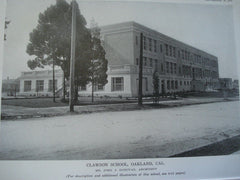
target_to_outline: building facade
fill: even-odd
[[[7,79],[2,80],[2,97],[17,96],[19,93],[20,81],[17,79],[11,79],[7,78]]]
[[[138,92],[138,80],[140,53],[140,34],[143,33],[143,95],[151,95],[153,92],[152,78],[155,71],[159,74],[160,93],[170,93],[186,91],[204,91],[207,89],[215,89],[218,85],[219,72],[218,69],[218,61],[217,57],[169,37],[149,28],[134,22],[126,22],[117,24],[101,27],[101,33],[107,58],[109,63],[108,76],[108,83],[105,87],[104,93],[112,95],[120,94],[124,96],[137,96]]]
[[[140,34],[143,33],[143,95],[153,95],[153,73],[157,72],[159,76],[160,93],[172,93],[188,91],[204,91],[207,89],[213,89],[218,86],[219,71],[218,70],[218,61],[217,57],[191,46],[167,36],[135,22],[125,22],[123,23],[115,24],[101,27],[101,36],[104,48],[106,52],[106,58],[108,61],[108,83],[104,86],[101,85],[94,87],[95,95],[135,97],[138,95],[138,81],[140,54]],[[20,92],[25,93],[51,93],[49,88],[51,83],[50,80],[52,79],[48,71],[43,72],[23,72],[20,84]],[[88,85],[79,89],[79,95],[91,95],[92,85]],[[62,78],[59,73],[57,76],[57,86],[61,87]],[[31,79],[34,75],[36,79]]]
[[[43,70],[41,71],[32,71],[22,72],[20,78],[19,76],[20,84],[20,90],[19,95],[28,96],[52,96],[53,94],[53,71],[51,70]],[[55,88],[56,92],[62,89],[63,75],[63,74],[62,70],[58,69],[59,70],[55,70]]]

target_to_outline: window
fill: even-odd
[[[161,70],[163,73],[164,70],[163,63],[161,63]]]
[[[179,74],[181,74],[181,67],[179,67]]]
[[[145,90],[148,91],[148,80],[146,76],[144,79],[143,77],[143,79],[145,83]]]
[[[176,74],[176,63],[174,63],[174,74]]]
[[[157,42],[158,41],[154,40],[154,52],[157,52]]]
[[[170,56],[172,56],[172,46],[169,46],[170,52]]]
[[[152,58],[149,59],[150,63],[150,67],[153,67],[153,62]]]
[[[167,80],[167,89],[170,90],[170,82],[171,81]]]
[[[139,60],[140,59],[136,58],[136,65],[139,65]]]
[[[176,57],[176,49],[177,48],[173,47],[173,57]]]
[[[184,58],[184,50],[181,50],[182,58],[183,60]]]
[[[143,45],[145,51],[146,49],[146,38],[147,37],[143,36]]]
[[[112,77],[112,91],[124,91],[124,78],[122,77]]]
[[[104,86],[100,84],[98,84],[94,86],[94,91],[103,91],[104,90]]]
[[[155,59],[155,64],[154,65],[157,70],[158,68],[158,61],[159,60]]]
[[[166,68],[168,74],[169,72],[169,62],[166,62]]]
[[[178,81],[176,79],[175,84],[175,89],[179,88],[178,87]]]
[[[182,81],[180,81],[180,86],[182,86]]]
[[[24,92],[31,91],[31,81],[24,81]]]
[[[44,90],[44,80],[36,80],[36,92],[40,92]]]
[[[79,87],[79,91],[86,91],[87,87],[86,89],[86,85],[82,85],[80,86]]]
[[[144,62],[143,63],[144,66],[147,66],[147,58],[145,57],[143,57]]]
[[[160,51],[162,52],[163,51],[162,48],[162,44],[160,44]]]
[[[153,39],[149,38],[149,51],[152,51],[152,40]]]
[[[173,63],[171,61],[170,65],[170,69],[172,75],[173,73]]]
[[[53,80],[49,80],[48,85],[48,90],[49,92],[53,91]],[[57,88],[57,80],[55,80],[55,91]]]
[[[167,57],[168,55],[168,46],[169,45],[165,44],[166,52]]]
[[[174,81],[172,79],[171,84],[171,89],[174,89]]]
[[[178,58],[180,58],[180,51],[178,49]]]

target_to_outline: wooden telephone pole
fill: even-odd
[[[69,99],[69,104],[70,112],[74,112],[74,100],[75,90],[74,86],[75,78],[75,50],[76,32],[76,1],[74,0],[72,0],[72,21],[71,38],[71,51],[70,68],[70,82]]]
[[[141,106],[142,106],[142,79],[143,63],[143,33],[141,33],[140,36],[140,52],[139,67],[139,79],[138,77],[139,81],[138,96],[138,105]]]

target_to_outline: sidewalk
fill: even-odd
[[[222,98],[200,98],[196,97],[192,98],[186,98],[174,100],[161,101],[156,105],[151,102],[144,102],[143,106],[141,107],[138,106],[137,103],[131,103],[111,104],[89,105],[79,106],[75,106],[75,112],[70,114],[68,106],[59,107],[37,108],[28,108],[19,106],[3,105],[2,104],[1,120],[10,120],[25,119],[32,118],[47,117],[67,115],[72,114],[79,114],[99,112],[118,111],[127,111],[143,109],[151,109],[171,107],[175,107],[188,105],[201,104],[218,102],[231,101],[237,101],[240,99],[236,98],[230,98],[226,100]]]

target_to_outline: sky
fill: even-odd
[[[134,21],[169,36],[202,50],[214,55],[218,57],[219,63],[219,71],[220,77],[229,77],[234,79],[238,79],[236,52],[234,37],[233,10],[231,5],[192,4],[186,3],[147,2],[143,2],[127,1],[129,2],[117,1],[113,2],[109,1],[83,1],[77,0],[81,12],[89,25],[93,17],[99,26],[128,21]],[[16,78],[20,76],[21,72],[30,70],[27,66],[27,61],[32,58],[26,52],[26,47],[29,41],[29,33],[37,26],[38,16],[40,12],[44,12],[51,4],[55,4],[55,0],[7,0],[6,16],[11,22],[6,31],[7,39],[4,43],[3,74],[3,79],[10,78]]]

